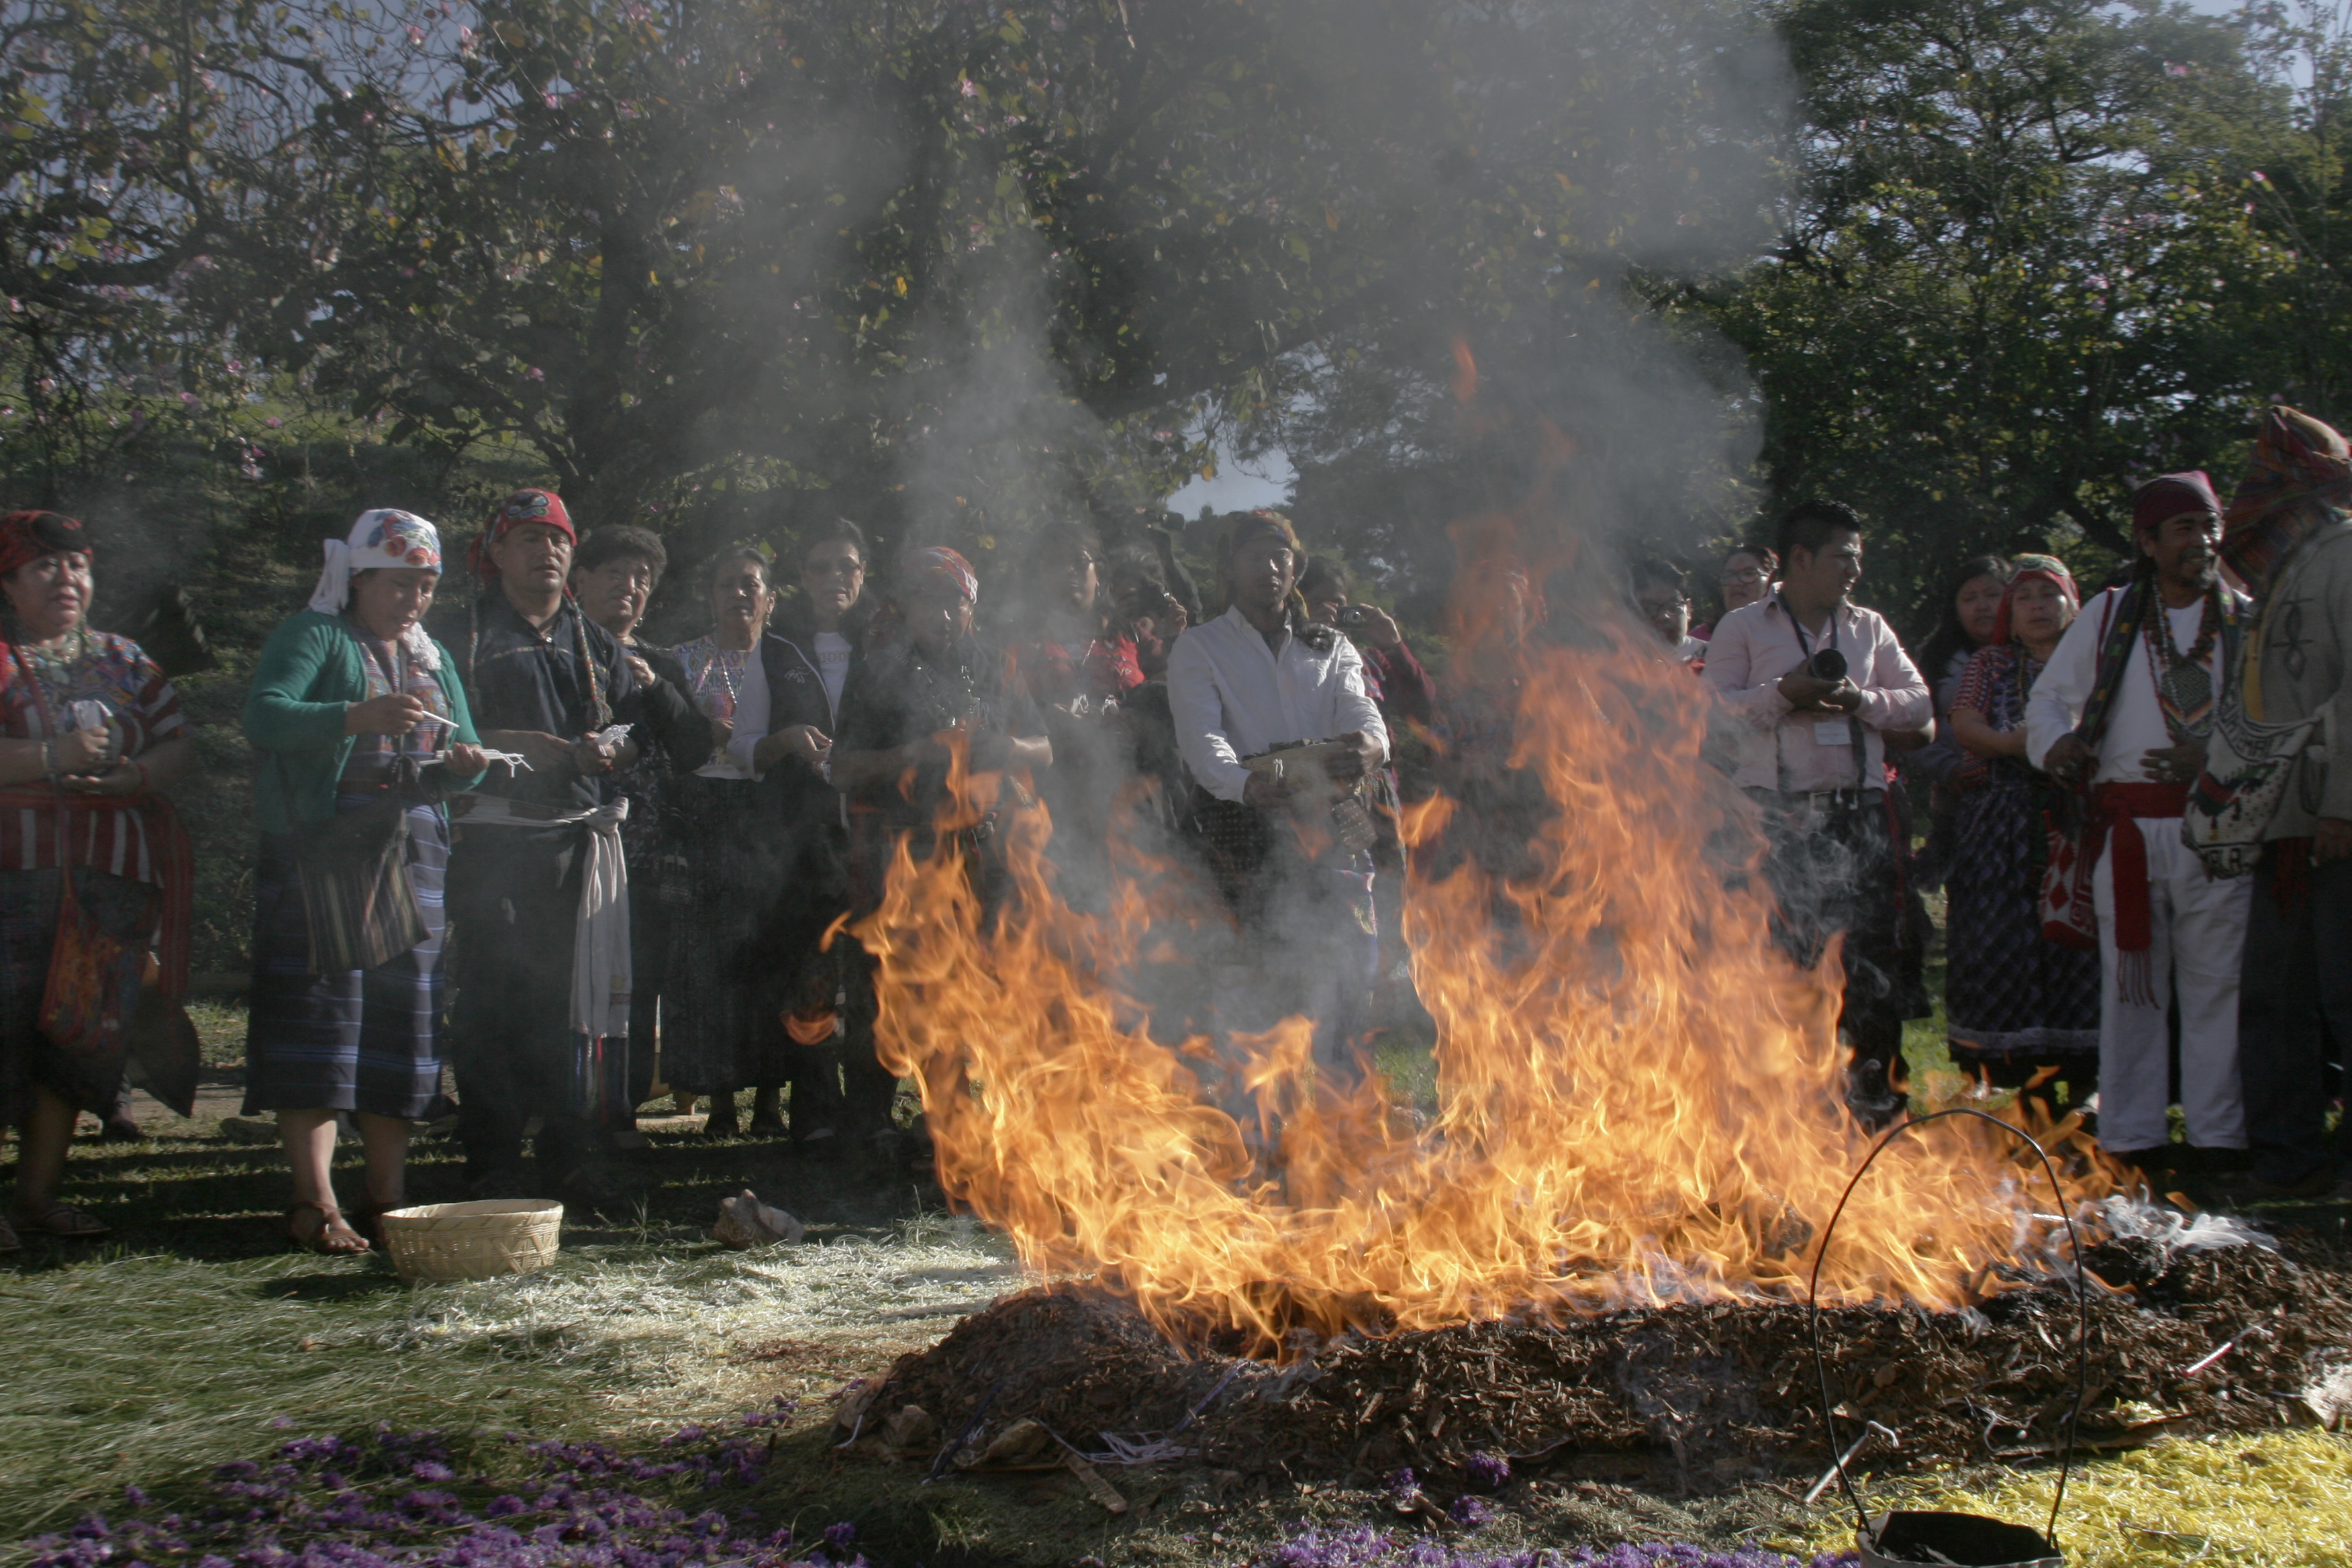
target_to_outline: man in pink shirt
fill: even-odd
[[[1714,629],[1703,677],[1716,693],[1738,744],[1734,780],[1759,805],[1770,847],[1764,868],[1780,907],[1780,936],[1799,963],[1814,964],[1832,933],[1843,931],[1845,984],[1841,1026],[1853,1050],[1848,1099],[1857,1117],[1873,1128],[1891,1121],[1904,1109],[1900,1046],[1903,1015],[1897,953],[1899,918],[1896,847],[1885,789],[1885,735],[1918,731],[1933,722],[1930,692],[1885,618],[1847,598],[1862,574],[1864,540],[1859,518],[1841,503],[1811,500],[1798,506],[1781,521],[1780,545],[1785,570],[1777,592],[1725,616]]]

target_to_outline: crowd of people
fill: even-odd
[[[639,1109],[665,1092],[715,1135],[772,1136],[848,1162],[903,1157],[895,1079],[877,1058],[873,964],[845,928],[881,902],[892,858],[958,835],[982,908],[1006,897],[1006,813],[1050,812],[1057,894],[1080,906],[1108,900],[1116,844],[1143,825],[1190,857],[1231,917],[1180,1004],[1185,1025],[1223,1038],[1306,1014],[1318,1074],[1355,1074],[1364,1040],[1410,1005],[1400,921],[1400,800],[1443,789],[1455,808],[1426,870],[1467,852],[1508,879],[1550,804],[1510,758],[1524,651],[1553,630],[1544,582],[1507,550],[1463,562],[1445,676],[1433,679],[1395,621],[1273,510],[1224,518],[1206,600],[1161,530],[1111,551],[1086,522],[1049,526],[1034,539],[997,640],[975,631],[981,578],[952,548],[906,548],[882,569],[856,522],[803,528],[788,556],[732,545],[696,564],[702,636],[656,647],[644,622],[672,563],[659,535],[623,525],[579,535],[559,496],[527,489],[502,500],[446,589],[440,531],[412,512],[372,510],[326,546],[314,593],[259,651],[243,714],[259,832],[245,1111],[275,1113],[291,1175],[290,1239],[326,1252],[362,1252],[403,1188],[410,1130],[454,1112],[471,1196],[614,1200]],[[1928,897],[1945,892],[1946,1005],[1953,1059],[1982,1083],[2090,1120],[2105,1149],[2165,1184],[2190,1173],[2263,1196],[2335,1191],[2347,1134],[2330,1131],[2330,1058],[2352,1034],[2352,982],[2325,954],[2352,931],[2352,769],[2327,769],[2352,619],[2352,451],[2331,427],[2275,407],[2230,503],[2199,472],[2159,477],[2136,491],[2133,562],[2088,599],[2046,550],[1962,562],[1916,659],[1885,616],[1857,603],[1867,531],[1849,508],[1813,500],[1722,555],[1718,616],[1696,628],[1685,574],[1653,559],[1629,571],[1623,605],[1709,692],[1710,753],[1756,808],[1779,942],[1805,966],[1841,937],[1850,1109],[1875,1129],[1907,1105],[1904,1022],[1927,1013]],[[173,687],[135,645],[87,626],[96,550],[73,519],[24,511],[0,517],[0,1113],[21,1130],[16,1190],[0,1238],[105,1232],[56,1192],[76,1113],[113,1110],[152,997],[173,1005],[186,983],[189,856],[167,795],[194,760]],[[338,1199],[331,1155],[346,1123],[365,1152],[360,1195]],[[966,774],[998,776],[992,793],[950,798]]]

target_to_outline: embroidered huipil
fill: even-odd
[[[81,700],[100,702],[121,731],[121,755],[131,758],[187,732],[175,689],[134,642],[109,634],[89,630],[84,656],[66,666],[27,657],[42,687],[37,695],[13,651],[0,643],[0,736],[35,741],[56,738],[44,718],[43,697],[58,725],[70,727],[67,707]],[[70,846],[72,862],[150,884],[159,880],[144,823],[138,810],[81,812],[77,829],[83,840]],[[28,807],[0,811],[0,868],[30,870],[55,868],[62,863],[56,839],[57,812]]]

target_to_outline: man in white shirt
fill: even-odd
[[[1243,960],[1218,975],[1220,1030],[1264,1030],[1288,1015],[1303,1014],[1318,1022],[1317,1057],[1327,1068],[1345,1069],[1349,1058],[1347,1024],[1373,980],[1377,956],[1369,843],[1349,844],[1328,805],[1332,791],[1313,781],[1248,768],[1243,760],[1297,742],[1334,742],[1318,764],[1331,784],[1348,792],[1387,760],[1390,740],[1380,712],[1364,689],[1360,655],[1335,628],[1310,624],[1294,586],[1306,556],[1289,522],[1278,512],[1261,510],[1230,517],[1221,544],[1220,570],[1229,606],[1223,615],[1182,633],[1170,656],[1166,680],[1179,751],[1198,788],[1192,813],[1196,833],[1242,924]]]
[[[1918,731],[1933,721],[1929,689],[1883,617],[1848,599],[1862,574],[1864,539],[1860,519],[1841,502],[1812,500],[1794,508],[1781,522],[1780,546],[1786,571],[1775,593],[1725,616],[1713,631],[1703,675],[1739,737],[1734,780],[1759,806],[1771,847],[1764,867],[1780,908],[1781,938],[1801,963],[1811,965],[1832,932],[1845,931],[1843,1028],[1853,1049],[1848,1101],[1864,1125],[1884,1126],[1905,1108],[1900,1054],[1905,988],[1900,982],[1898,879],[1894,822],[1886,801],[1884,735]]]
[[[2247,1144],[2238,1058],[2240,967],[2251,892],[2248,879],[2212,879],[2182,840],[2181,821],[2189,788],[2203,763],[2214,710],[2234,671],[2240,598],[2219,581],[2216,560],[2222,510],[2207,476],[2196,471],[2151,479],[2135,494],[2134,526],[2141,558],[2132,583],[2086,602],[2027,697],[2027,759],[2066,784],[2091,782],[2094,805],[2082,849],[2092,857],[2103,975],[2098,1134],[2105,1148],[2162,1174],[2169,1172],[2168,993],[2179,997],[2181,1099],[2192,1150],[2243,1151]]]

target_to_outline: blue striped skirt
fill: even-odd
[[[263,834],[257,874],[256,931],[244,1112],[328,1109],[417,1121],[431,1120],[447,1109],[441,1096],[445,1002],[442,958],[446,925],[444,891],[450,841],[446,817],[439,805],[419,805],[407,810],[409,868],[429,934],[419,945],[379,968],[312,975],[303,898],[290,837]],[[380,795],[339,795],[338,811],[382,800]]]

